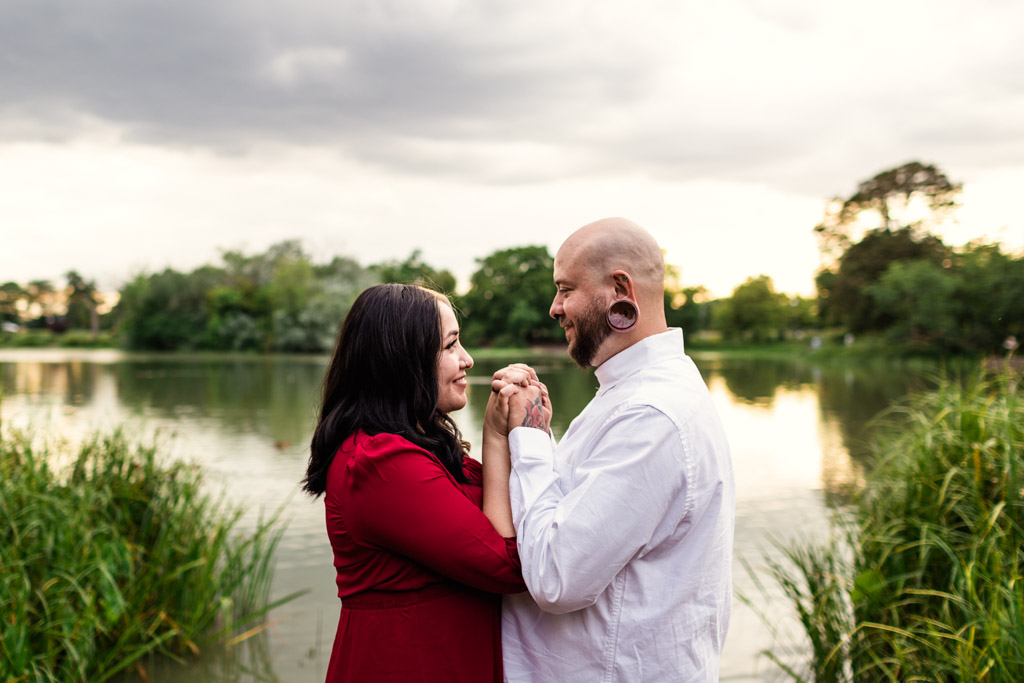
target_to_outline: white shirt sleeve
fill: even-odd
[[[687,512],[685,485],[688,463],[678,430],[669,418],[649,405],[626,406],[601,427],[588,442],[588,452],[575,454],[571,481],[562,481],[555,466],[551,442],[546,433],[532,428],[515,428],[510,434],[512,469],[510,486],[513,514],[524,578],[535,601],[545,612],[562,613],[578,610],[592,605],[627,562],[647,548],[660,524],[669,516],[672,529]]]

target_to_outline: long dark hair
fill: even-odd
[[[382,284],[367,289],[358,296],[343,323],[323,385],[322,405],[311,443],[311,453],[302,489],[317,497],[325,492],[328,470],[339,446],[355,432],[397,434],[437,456],[446,469],[460,482],[467,481],[461,464],[465,445],[457,427],[450,417],[436,409],[439,396],[437,364],[441,348],[441,320],[438,305],[447,299],[442,295],[414,285]]]

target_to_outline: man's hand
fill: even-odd
[[[508,398],[509,413],[507,427],[508,431],[520,426],[540,429],[550,434],[551,404],[546,389],[542,390],[543,385],[538,386],[532,385],[523,388]]]

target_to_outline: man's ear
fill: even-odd
[[[633,279],[626,271],[620,270],[614,270],[611,275],[613,282],[615,297],[618,300],[627,299],[631,301],[636,302]]]

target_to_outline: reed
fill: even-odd
[[[162,463],[154,447],[133,444],[121,431],[87,440],[64,466],[54,465],[63,455],[61,446],[38,445],[24,434],[0,426],[0,606],[0,682],[79,681],[100,682],[130,668],[142,671],[142,657],[156,653],[176,658],[196,655],[212,643],[231,643],[257,631],[268,610],[273,553],[284,531],[277,514],[261,521],[253,531],[243,533],[236,527],[242,510],[206,493],[200,469],[182,462]]]
[[[900,417],[878,442],[874,469],[852,507],[836,518],[834,538],[826,544],[795,544],[783,547],[784,559],[769,563],[770,572],[795,608],[811,650],[804,666],[787,665],[781,652],[766,652],[791,679],[805,681],[963,681],[1018,682],[1024,680],[1024,400],[1014,378],[1008,374],[993,379],[978,373],[966,379],[943,379],[936,388],[891,411]]]

